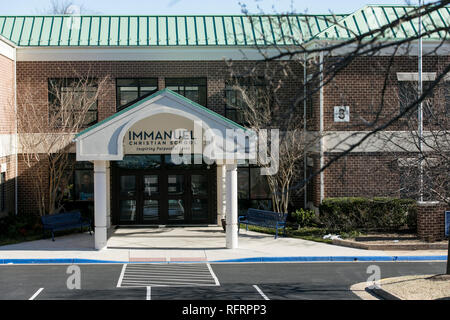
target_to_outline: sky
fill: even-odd
[[[84,9],[82,13],[91,14],[103,14],[108,15],[117,14],[130,15],[134,14],[149,15],[176,15],[229,14],[242,14],[242,5],[246,6],[249,13],[280,13],[289,12],[317,14],[334,13],[351,13],[367,4],[405,4],[407,0],[390,0],[386,1],[374,0],[72,0],[70,1]],[[44,14],[49,12],[51,0],[0,0],[0,15]],[[419,0],[411,0],[411,4],[417,4]],[[70,0],[59,0],[64,2]]]

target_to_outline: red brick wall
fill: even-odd
[[[417,57],[395,57],[390,69],[389,68],[391,56],[383,57],[359,57],[338,73],[332,76],[330,69],[330,65],[337,62],[334,57],[332,61],[325,59],[325,77],[324,81],[328,81],[329,77],[334,77],[324,88],[324,131],[342,131],[369,130],[367,124],[362,120],[370,122],[378,116],[382,121],[399,113],[398,88],[397,72],[417,72]],[[423,58],[423,72],[435,72],[440,73],[444,67],[450,63],[450,56],[428,57]],[[334,123],[334,106],[350,106],[350,123]],[[319,93],[316,93],[314,101],[314,116],[309,126],[310,130],[319,130]],[[389,130],[405,129],[405,121],[400,121]],[[382,112],[378,113],[382,100],[382,94],[385,83],[385,79],[387,79]]]
[[[99,120],[102,120],[116,112],[116,78],[137,78],[141,77],[158,78],[159,89],[163,89],[165,84],[165,78],[178,77],[207,77],[207,107],[223,116],[225,107],[224,98],[225,80],[229,75],[229,70],[224,61],[175,61],[171,62],[145,61],[122,62],[118,61],[103,61],[99,62],[17,62],[17,80],[19,88],[26,87],[34,88],[36,95],[36,103],[41,106],[46,113],[48,102],[48,78],[74,77],[78,74],[84,75],[88,74],[94,77],[101,78],[108,75],[110,79],[107,85],[106,94],[100,99],[98,104]],[[291,77],[283,79],[284,83],[278,94],[281,104],[288,105],[296,91],[301,85],[302,79]],[[254,64],[250,62],[234,62],[233,70],[244,70]],[[21,89],[18,89],[18,95],[19,109],[21,102]]]
[[[426,241],[431,242],[442,240],[445,238],[445,211],[450,209],[441,203],[431,203],[427,202],[421,203],[419,201],[418,205],[417,228],[418,237]]]
[[[15,132],[14,103],[14,62],[0,54],[0,134],[9,134]]]

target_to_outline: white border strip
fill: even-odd
[[[40,288],[33,296],[28,299],[30,300],[34,300],[44,289],[45,288]]]
[[[270,300],[257,285],[253,285],[253,286],[258,292],[265,300]]]
[[[216,286],[220,286],[220,285],[219,281],[217,277],[213,271],[209,263],[206,263],[206,265],[208,268],[215,282]]]
[[[119,278],[118,280],[117,287],[121,287],[122,282],[125,272],[127,264],[124,264]]]
[[[151,300],[151,286],[147,286],[147,290],[146,299],[147,301]]]

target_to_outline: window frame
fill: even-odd
[[[224,99],[224,115],[226,118],[244,126],[248,126],[245,120],[241,121],[238,120],[238,114],[239,110],[235,107],[231,106],[228,102],[227,94],[230,92],[234,93],[236,100],[237,90],[233,89],[234,84],[237,82],[242,86],[248,88],[254,87],[259,88],[264,87],[262,88],[267,88],[268,86],[264,78],[262,77],[257,77],[257,81],[251,84],[248,77],[235,77],[226,81],[225,80]],[[233,112],[237,115],[233,118],[229,116],[229,112]],[[272,96],[270,98],[272,101]]]
[[[48,78],[48,116],[50,117],[52,110],[52,106],[56,106],[55,99],[56,99],[54,95],[51,91],[52,81],[56,81],[59,86],[59,90],[61,91],[63,87],[70,88],[69,83],[81,80],[78,78]],[[95,113],[95,120],[88,123],[81,124],[81,128],[86,128],[98,123],[98,97],[95,103],[95,110],[88,109],[88,113]],[[93,78],[89,80],[91,80],[93,84],[91,87],[98,89],[97,78]],[[63,125],[58,125],[57,128],[63,128]],[[70,115],[73,116],[73,114]]]
[[[165,88],[170,89],[167,87],[173,86],[184,87],[182,95],[179,91],[180,90],[171,90],[189,99],[185,94],[186,92],[186,88],[187,86],[191,86],[204,87],[205,91],[205,102],[203,105],[201,102],[200,95],[199,98],[199,102],[193,101],[205,107],[209,106],[208,105],[208,84],[207,77],[168,77],[164,79],[165,84]],[[204,84],[189,84],[188,81],[190,80],[199,80],[204,81]],[[179,84],[168,84],[168,81],[179,81]]]
[[[115,78],[116,92],[116,112],[120,111],[137,102],[138,101],[155,93],[159,90],[158,82],[158,78],[156,77],[125,77]],[[119,84],[118,84],[120,80],[132,80],[137,81],[137,87],[138,91],[137,94],[137,98],[123,105],[120,104],[120,92],[119,88],[124,86],[119,86]],[[141,95],[141,87],[144,85],[140,82],[144,80],[150,80],[155,81],[155,85],[156,89],[152,92],[148,93],[144,95]]]
[[[406,104],[402,101],[402,94],[401,90],[403,85],[407,86],[407,89],[412,88],[415,90],[415,99],[417,99],[418,87],[418,82],[413,80],[407,81],[398,81],[398,97],[399,109],[399,113],[403,112],[404,109],[410,105],[411,101],[407,101]],[[426,121],[431,118],[432,111],[425,105],[423,103],[423,111],[425,116],[423,120]],[[423,102],[433,101],[435,97],[435,90],[433,90],[429,96],[425,98]],[[427,86],[433,82],[431,81],[423,81],[423,91],[427,90]],[[406,118],[412,115],[416,110],[411,110],[402,117]]]
[[[240,211],[239,208],[244,204],[248,205],[248,207],[252,207],[251,206],[252,201],[269,201],[270,207],[268,210],[273,210],[273,201],[272,197],[253,197],[252,194],[252,175],[251,173],[252,169],[262,169],[259,166],[246,163],[244,164],[238,164],[238,180],[239,178],[239,173],[245,171],[248,173],[247,192],[247,197],[243,198],[239,197],[239,191],[238,194],[238,211]],[[240,212],[239,215],[243,215]],[[244,210],[246,210],[245,207]]]

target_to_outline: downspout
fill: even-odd
[[[18,125],[17,102],[17,48],[14,48],[14,98],[15,120],[15,140],[14,144],[15,154],[15,206],[15,214],[17,217],[18,213]]]
[[[324,80],[323,71],[324,73],[323,63],[324,59],[323,54],[323,50],[320,53],[320,60],[319,64],[320,70],[320,108],[319,112],[320,122],[319,126],[320,142],[320,169],[322,169],[324,165],[324,145],[323,141],[324,119],[324,90],[323,86]],[[324,174],[323,170],[320,174],[320,203],[322,203],[324,196]]]
[[[304,73],[303,71],[304,79],[304,93],[303,114],[303,119],[304,123],[303,128],[304,139],[306,139],[306,135],[307,125],[306,127],[307,100],[306,96],[307,92],[307,71],[306,67],[307,61],[307,54],[305,51],[304,56]],[[306,183],[307,179],[307,150],[304,150],[304,180]],[[307,185],[305,182],[304,191],[304,207],[306,210],[307,206]]]

